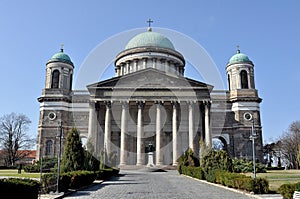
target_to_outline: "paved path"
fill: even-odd
[[[138,199],[149,198],[153,199],[174,198],[185,199],[189,198],[192,199],[196,198],[211,199],[248,199],[252,197],[218,187],[201,182],[184,176],[180,176],[176,170],[170,170],[166,172],[152,172],[130,171],[122,171],[121,169],[120,176],[91,187],[85,190],[78,191],[64,198],[83,199],[92,198],[115,199],[125,199],[123,198]]]

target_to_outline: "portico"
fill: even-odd
[[[155,165],[177,165],[177,160],[184,151],[190,148],[199,154],[199,143],[201,138],[206,144],[211,147],[210,116],[210,93],[212,86],[200,82],[192,81],[183,77],[175,77],[153,68],[149,68],[135,73],[87,86],[91,96],[89,124],[89,137],[94,137],[93,135],[98,134],[99,139],[94,142],[98,149],[97,154],[104,150],[108,155],[114,151],[117,155],[117,163],[120,165],[143,165],[147,164],[146,159],[145,147],[152,143],[155,148],[154,161]],[[138,85],[135,83],[140,81],[144,83]],[[98,126],[97,130],[94,126]]]

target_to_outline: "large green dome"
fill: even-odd
[[[175,50],[175,49],[172,43],[168,38],[161,34],[156,32],[146,31],[148,32],[141,33],[132,38],[127,44],[125,48],[125,50],[138,47],[142,47],[151,46],[155,47],[166,48],[170,49]]]
[[[49,62],[53,61],[64,62],[71,64],[72,66],[73,64],[69,56],[62,51],[64,50],[61,50],[61,51],[53,55],[49,61]]]
[[[251,62],[251,61],[248,57],[248,56],[242,53],[240,53],[239,49],[236,54],[231,57],[228,64],[240,63],[247,62]]]

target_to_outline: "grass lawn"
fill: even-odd
[[[0,170],[0,176],[16,177],[27,178],[40,178],[40,173],[27,173],[23,171],[25,170],[22,170],[21,174],[18,174],[18,170],[16,169],[9,169],[7,170]]]
[[[267,179],[269,182],[269,187],[271,191],[276,191],[277,193],[278,188],[283,184],[289,183],[293,183],[300,182],[300,170],[274,170],[270,171],[267,171],[267,173],[257,173],[257,177],[259,177]],[[252,176],[253,176],[253,173],[248,173],[245,175]]]

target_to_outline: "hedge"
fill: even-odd
[[[230,171],[218,170],[210,170],[207,172],[203,172],[203,170],[199,167],[188,167],[182,166],[181,170],[183,174],[200,179],[205,179],[210,182],[215,183],[221,184],[225,186],[238,189],[256,193],[259,194],[269,193],[269,184],[267,180],[262,178],[258,178],[254,179],[252,177],[241,174],[229,172]]]
[[[40,184],[38,181],[29,179],[13,178],[6,178],[4,179],[0,179],[0,185],[1,195],[3,196],[7,196],[10,198],[16,198],[29,199],[33,199],[38,198],[39,188],[40,190]]]
[[[291,184],[293,183],[283,184],[279,187],[278,191],[284,198],[285,199],[293,199],[293,195],[295,191],[300,191],[300,182],[296,182],[298,183]]]
[[[119,170],[110,168],[111,169],[107,169],[94,172],[92,171],[75,171],[63,173],[60,176],[59,187],[59,191],[67,192],[70,189],[78,189],[78,188],[92,184],[95,179],[100,180],[105,180],[109,178],[114,175],[117,175],[119,172]],[[45,194],[46,193],[48,193],[52,191],[56,191],[57,175],[56,173],[49,173],[43,175],[42,180]]]

